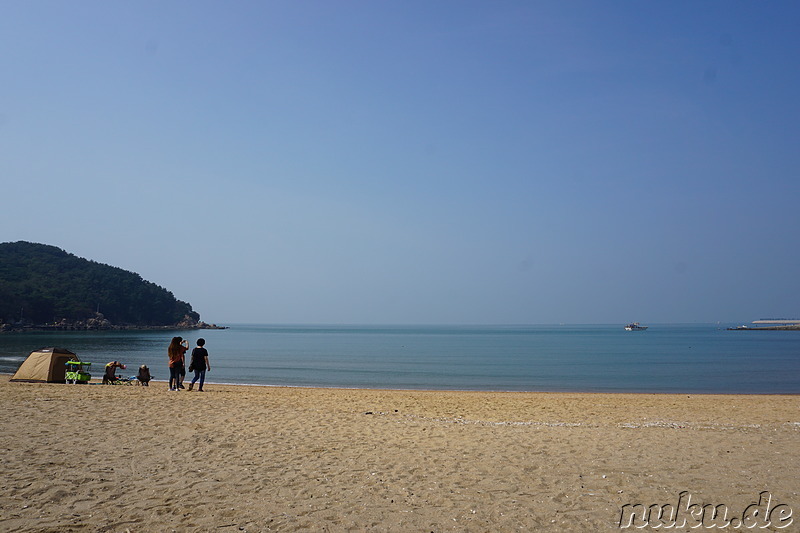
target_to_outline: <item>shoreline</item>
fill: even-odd
[[[10,383],[8,376],[0,376],[0,436],[5,475],[0,479],[0,529],[8,531],[226,531],[444,531],[617,531],[622,507],[631,503],[666,505],[688,490],[694,503],[726,504],[732,517],[758,500],[760,492],[769,490],[774,502],[800,509],[796,479],[800,476],[800,397],[793,395],[713,395],[373,390],[224,385],[206,382],[205,392],[168,393],[166,382],[153,382],[150,387]]]
[[[205,380],[206,386],[239,387],[257,387],[308,390],[372,391],[379,392],[464,393],[509,394],[544,394],[609,395],[640,395],[644,396],[653,395],[676,396],[729,396],[733,397],[754,396],[777,396],[800,397],[800,393],[790,392],[701,392],[625,391],[568,390],[549,391],[545,390],[458,389],[432,389],[348,387],[342,386],[293,385],[253,383],[216,382]],[[102,385],[102,378],[92,378],[90,382],[86,384],[91,386]],[[0,378],[10,378],[14,374],[9,372],[0,372]],[[168,384],[168,380],[154,379],[150,383]],[[29,383],[34,384],[65,385],[65,383]],[[191,374],[187,372],[187,382],[191,381]],[[135,387],[135,379],[131,381]]]

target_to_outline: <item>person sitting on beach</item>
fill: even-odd
[[[151,375],[149,369],[146,365],[140,365],[138,374],[136,378],[141,386],[149,386],[149,382],[151,379]]]
[[[114,361],[106,364],[105,371],[102,381],[103,384],[112,384],[120,379],[115,373],[116,368],[126,369],[126,366],[118,361]]]

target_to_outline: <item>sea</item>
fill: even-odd
[[[121,374],[135,376],[138,366],[146,363],[157,381],[168,380],[167,347],[173,335],[181,335],[193,344],[200,337],[205,338],[212,370],[206,375],[206,383],[306,387],[432,390],[669,393],[715,393],[800,394],[800,331],[728,331],[729,324],[651,324],[646,331],[625,331],[622,324],[598,325],[424,326],[280,325],[235,324],[220,330],[152,331],[79,331],[0,333],[0,373],[13,374],[31,351],[52,346],[67,348],[92,364],[90,371],[99,378],[107,361],[119,360],[128,366]]]

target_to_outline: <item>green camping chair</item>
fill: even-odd
[[[88,383],[91,379],[91,375],[88,371],[84,371],[83,367],[87,367],[92,364],[89,362],[84,362],[73,360],[71,360],[66,363],[66,371],[65,378],[67,384],[83,384]]]

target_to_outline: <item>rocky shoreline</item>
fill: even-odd
[[[119,325],[113,324],[100,313],[95,313],[94,317],[84,320],[70,321],[66,319],[46,324],[34,324],[22,321],[14,323],[6,323],[0,322],[0,333],[13,332],[75,331],[122,331],[131,330],[135,331],[152,330],[162,331],[179,330],[229,329],[227,326],[220,326],[197,320],[187,315],[180,322],[170,325]]]
[[[215,324],[208,324],[193,326],[180,326],[176,325],[158,326],[139,326],[135,325],[102,327],[76,326],[44,325],[18,326],[7,324],[0,324],[0,333],[42,332],[51,331],[136,331],[157,330],[157,331],[202,330],[206,329],[219,330],[229,329],[229,326],[219,326]]]

